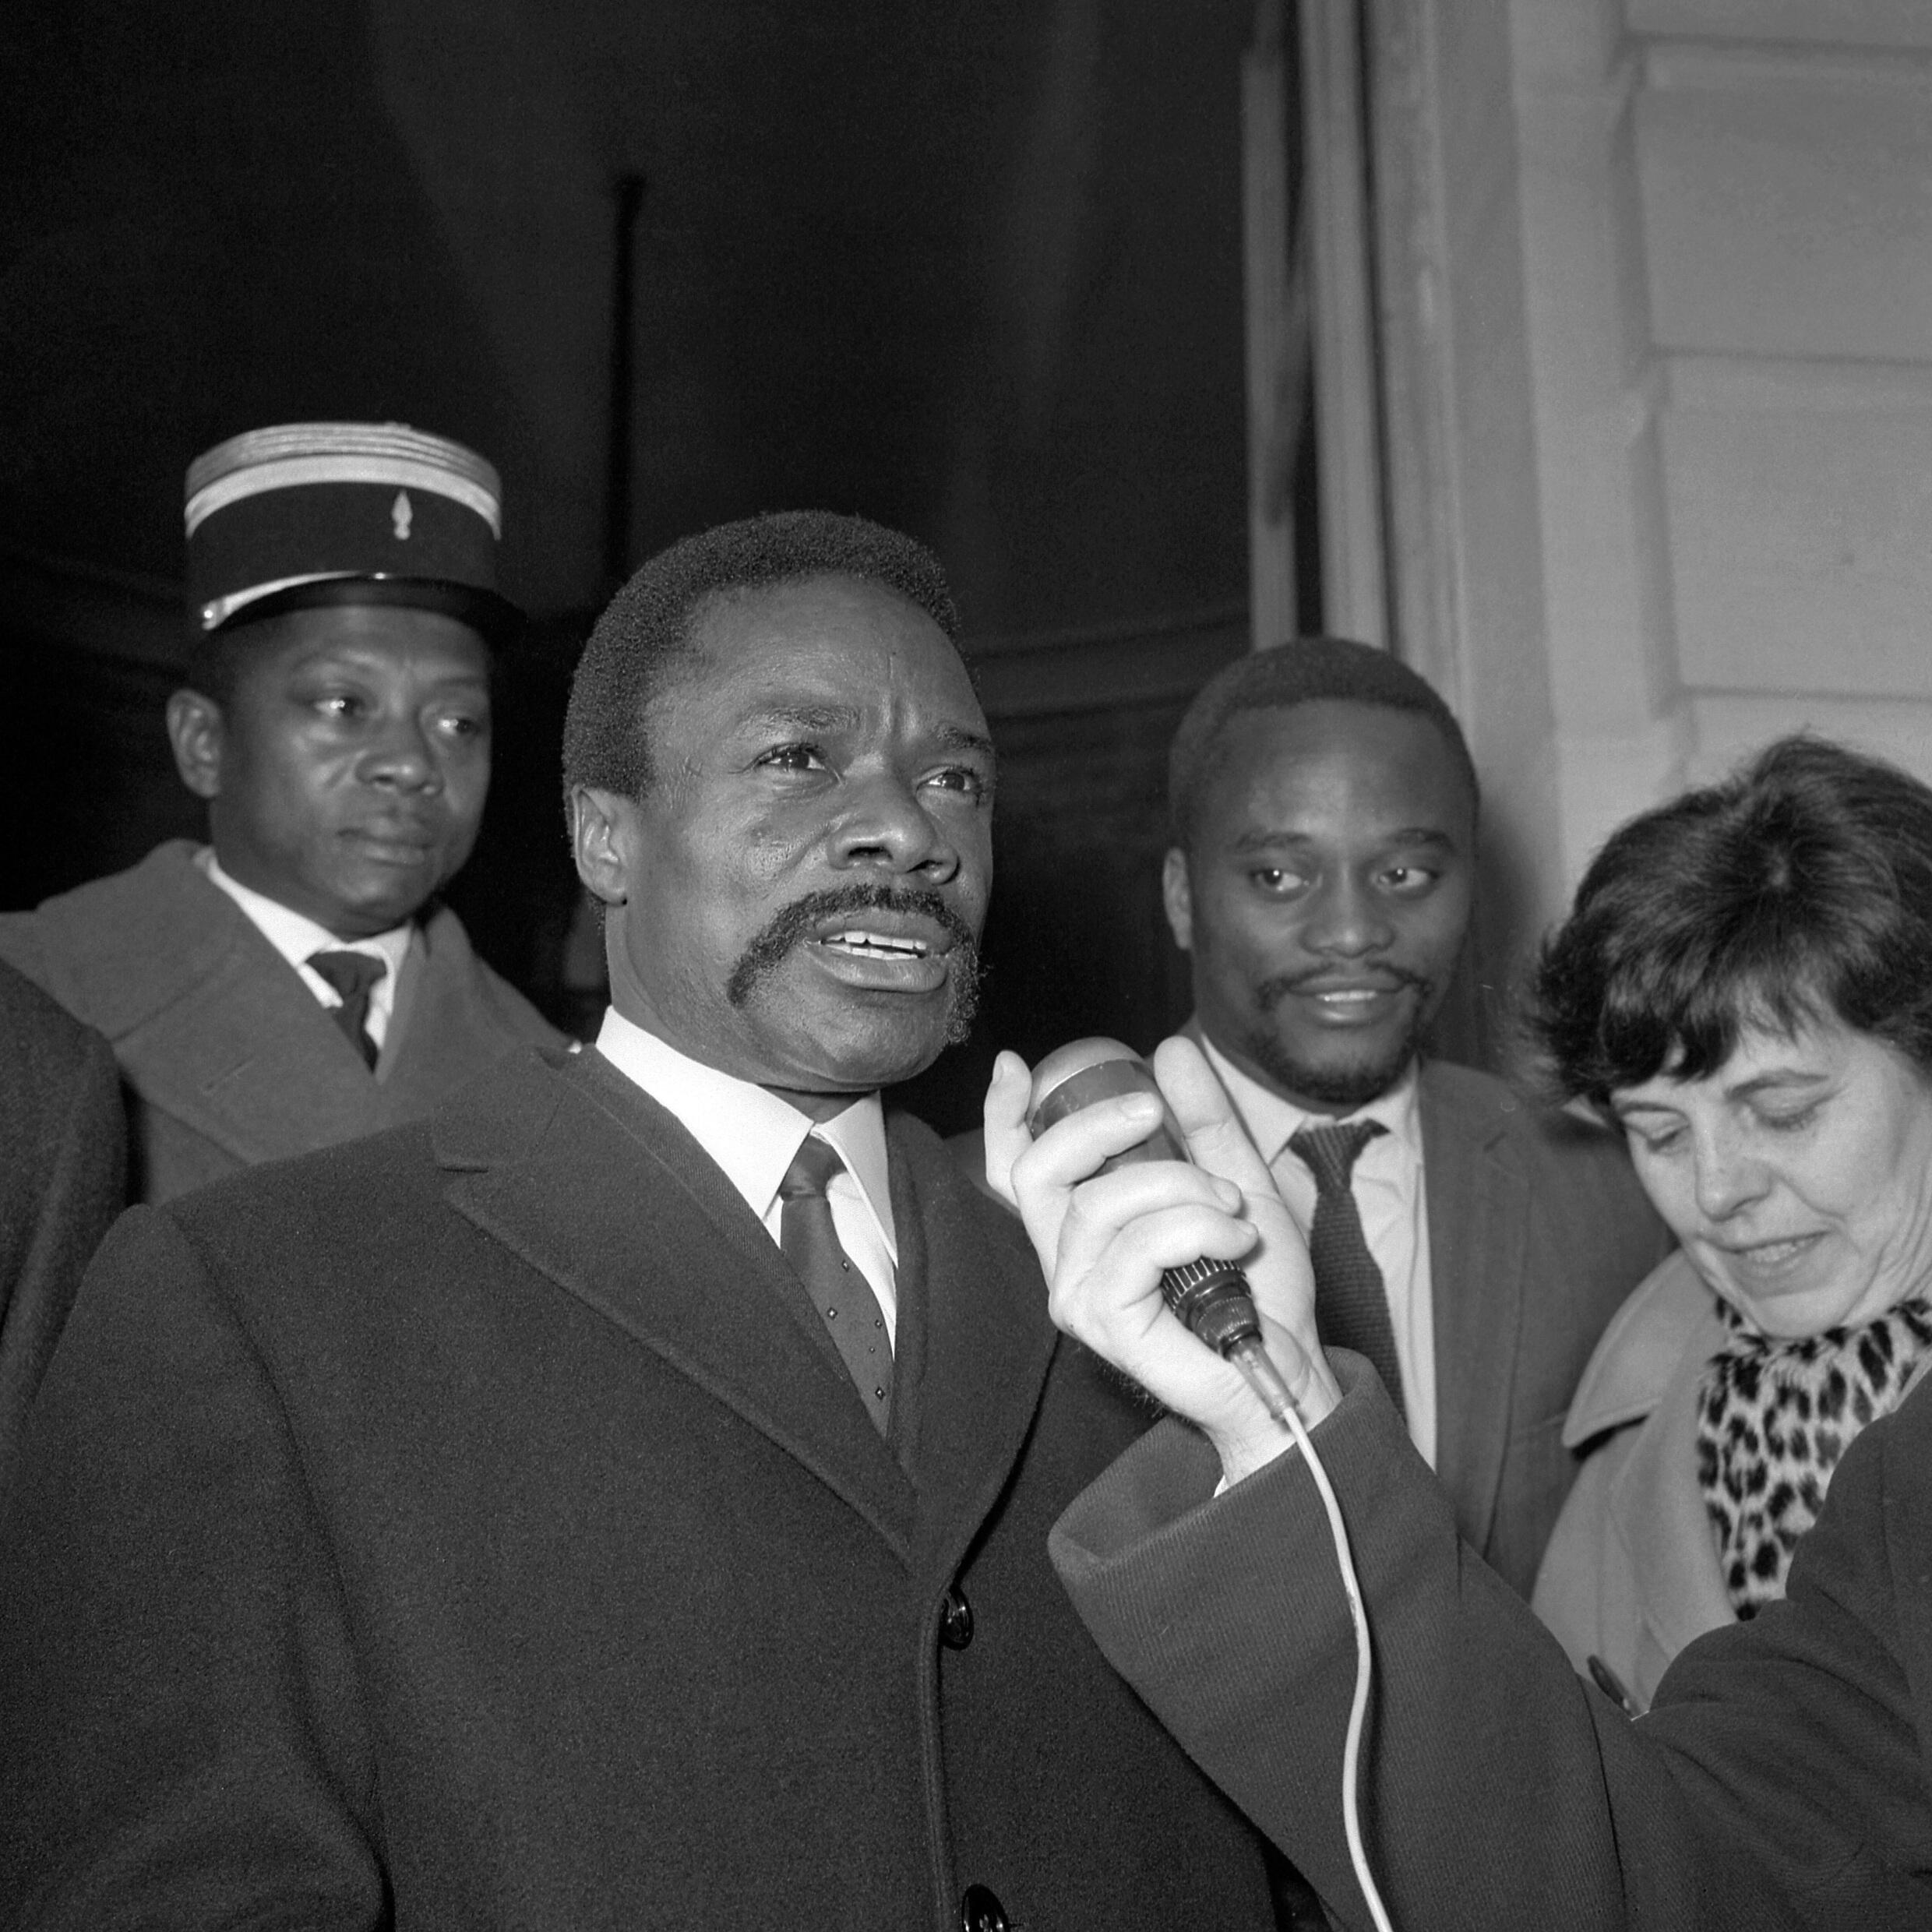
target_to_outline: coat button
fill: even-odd
[[[975,1619],[969,1603],[956,1584],[948,1587],[942,1602],[940,1624],[940,1641],[946,1648],[957,1651],[965,1649],[972,1641]]]
[[[962,1932],[1010,1932],[1010,1922],[996,1895],[989,1888],[975,1883],[967,1887],[962,1897],[961,1917]]]

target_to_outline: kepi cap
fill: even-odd
[[[258,428],[225,440],[197,457],[187,471],[185,504],[189,612],[192,627],[201,635],[291,608],[334,604],[389,604],[442,610],[495,640],[515,632],[524,619],[495,588],[495,553],[501,529],[501,485],[495,467],[465,446],[398,424],[310,422]]]

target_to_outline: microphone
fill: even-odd
[[[1029,1133],[1036,1139],[1058,1121],[1102,1100],[1137,1092],[1151,1093],[1162,1103],[1162,1119],[1144,1141],[1103,1162],[1100,1172],[1147,1160],[1191,1162],[1183,1133],[1146,1062],[1120,1042],[1095,1036],[1071,1042],[1047,1055],[1034,1070],[1027,1120]],[[1195,1334],[1240,1370],[1270,1414],[1288,1427],[1292,1403],[1288,1391],[1266,1350],[1246,1274],[1237,1263],[1204,1257],[1162,1271],[1160,1285],[1168,1309]]]
[[[1271,1417],[1295,1438],[1324,1503],[1356,1644],[1356,1673],[1343,1757],[1342,1810],[1351,1860],[1377,1932],[1392,1932],[1392,1923],[1375,1882],[1361,1830],[1358,1794],[1360,1754],[1372,1674],[1370,1631],[1341,1507],[1319,1455],[1265,1347],[1246,1275],[1238,1264],[1204,1258],[1162,1271],[1161,1286],[1166,1306],[1196,1334],[1238,1367]],[[1128,1163],[1151,1160],[1190,1160],[1183,1133],[1147,1063],[1117,1040],[1091,1037],[1072,1042],[1048,1055],[1034,1071],[1026,1122],[1035,1139],[1058,1121],[1102,1100],[1137,1092],[1152,1093],[1162,1104],[1162,1119],[1145,1141],[1102,1163],[1103,1173]]]

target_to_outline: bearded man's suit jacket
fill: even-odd
[[[122,1221],[90,1274],[37,1411],[24,1476],[0,1540],[0,1922],[39,1928],[299,1923],[308,1927],[958,1927],[965,1887],[990,1886],[1015,1926],[1111,1932],[1271,1923],[1258,1839],[1115,1677],[1078,1624],[1045,1557],[1053,1518],[1148,1419],[1092,1358],[1051,1331],[1037,1265],[1017,1225],[964,1183],[935,1137],[903,1115],[888,1120],[900,1301],[892,1439],[870,1423],[804,1289],[736,1191],[672,1116],[592,1053],[513,1056],[421,1125],[245,1176]]]
[[[1453,1502],[1462,1537],[1525,1598],[1580,1463],[1562,1440],[1570,1404],[1599,1338],[1630,1292],[1673,1247],[1673,1240],[1638,1184],[1621,1137],[1567,1112],[1535,1106],[1494,1077],[1444,1061],[1425,1059],[1420,1068],[1419,1104],[1426,1182],[1437,1385],[1437,1475]]]
[[[1598,1339],[1624,1299],[1675,1245],[1642,1190],[1620,1137],[1570,1112],[1535,1105],[1494,1077],[1451,1063],[1426,1058],[1420,1063],[1418,1103],[1425,1175],[1437,1391],[1437,1475],[1452,1500],[1463,1537],[1525,1598],[1581,1462],[1562,1439],[1570,1404]],[[976,1132],[952,1141],[957,1159],[976,1178],[984,1175],[984,1138]],[[1197,1021],[1183,1030],[1200,1043]]]
[[[115,1064],[105,1042],[22,976],[0,964],[0,1495],[11,1481],[28,1408],[46,1369],[88,1260],[122,1204],[126,1135]]]
[[[260,1162],[286,1158],[423,1118],[453,1088],[517,1046],[556,1045],[561,1038],[522,996],[475,956],[455,914],[439,907],[419,926],[397,989],[395,1004],[374,1074],[291,968],[234,903],[199,869],[190,842],[164,842],[136,866],[48,900],[32,912],[0,915],[0,954],[108,1040],[121,1067],[132,1130],[132,1198],[157,1202]]]

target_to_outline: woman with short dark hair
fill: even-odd
[[[1565,1433],[1586,1461],[1544,1557],[1535,1605],[1578,1664],[1646,1705],[1670,1659],[1691,1638],[1781,1598],[1793,1549],[1816,1517],[1839,1456],[1866,1423],[1896,1407],[1932,1354],[1932,791],[1891,766],[1814,737],[1781,739],[1723,784],[1693,791],[1624,826],[1591,865],[1567,921],[1545,948],[1535,983],[1534,1024],[1559,1083],[1621,1124],[1640,1179],[1681,1245],[1619,1312],[1585,1375]]]

